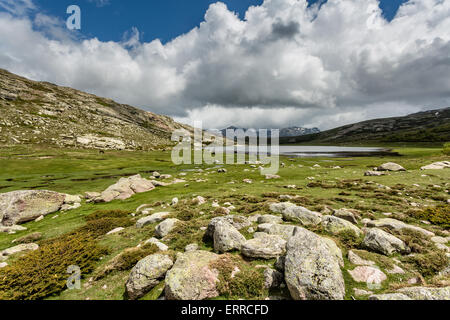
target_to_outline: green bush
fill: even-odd
[[[430,277],[435,275],[441,271],[445,269],[448,264],[448,259],[444,252],[440,251],[433,252],[426,254],[419,254],[411,256],[406,258],[406,261],[414,265],[421,274],[425,277]]]
[[[64,290],[68,279],[67,268],[72,265],[80,267],[82,275],[90,273],[94,268],[96,262],[102,255],[106,254],[106,250],[99,247],[91,235],[83,232],[76,232],[53,239],[42,242],[39,249],[29,253],[19,258],[11,265],[4,268],[0,269],[0,300],[22,300],[27,299],[32,300],[41,299]]]
[[[99,210],[85,217],[85,221],[89,221],[107,218],[129,218],[129,214],[127,211],[117,210]]]
[[[443,149],[443,153],[446,155],[450,155],[450,143],[446,143],[445,145],[444,143]]]
[[[431,208],[428,208],[424,210],[416,211],[411,212],[411,215],[415,218],[421,220],[426,220],[430,222],[435,225],[438,225],[446,229],[450,229],[450,205],[443,205],[435,207]]]
[[[336,236],[339,240],[344,247],[348,248],[360,248],[362,245],[363,240],[364,236],[359,236],[352,230],[346,230],[339,232]]]

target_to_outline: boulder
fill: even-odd
[[[348,272],[351,276],[356,282],[365,282],[370,285],[379,285],[388,278],[387,277],[380,269],[370,266],[359,266],[352,270],[348,270]]]
[[[243,255],[251,258],[264,259],[270,259],[275,258],[282,255],[286,252],[286,247],[287,241],[280,237],[281,236],[265,234],[253,239],[245,241],[242,246],[241,251]]]
[[[384,218],[377,220],[373,220],[367,223],[368,226],[371,227],[383,228],[387,228],[391,230],[397,230],[399,231],[404,229],[416,231],[421,233],[425,236],[427,237],[431,237],[435,235],[434,233],[419,227],[407,224],[401,221],[395,219],[389,218]]]
[[[260,224],[258,227],[258,231],[266,233],[272,235],[277,235],[281,236],[284,240],[288,241],[295,233],[297,229],[300,227],[289,225],[273,224],[269,224],[265,223],[267,224]]]
[[[273,215],[263,215],[259,217],[258,217],[257,221],[259,225],[260,224],[269,223],[278,224],[283,222],[283,219],[281,217]]]
[[[0,233],[14,233],[27,230],[27,228],[22,226],[16,225],[8,226],[4,226],[0,225]]]
[[[168,218],[170,216],[170,212],[158,212],[160,213],[155,213],[150,216],[145,217],[140,219],[136,222],[136,227],[138,228],[142,228],[147,225],[156,223],[161,222]]]
[[[43,216],[59,211],[65,200],[66,196],[67,195],[51,191],[41,190],[27,190],[23,191],[16,191],[0,194],[0,224],[4,226],[10,226],[34,220],[42,215]]]
[[[283,213],[286,208],[293,206],[295,206],[295,204],[288,202],[282,202],[280,203],[274,203],[270,205],[270,210],[275,213]]]
[[[169,234],[180,220],[173,218],[165,220],[158,225],[155,229],[155,235],[160,238],[162,238]]]
[[[376,228],[370,228],[366,233],[363,243],[364,246],[371,250],[388,256],[394,253],[409,253],[410,250],[403,241],[392,235],[380,229]]]
[[[161,242],[157,239],[153,237],[153,238],[150,239],[144,242],[144,244],[153,244],[157,246],[160,251],[168,251],[169,247]]]
[[[287,244],[287,252],[285,260],[285,280],[289,290],[293,299],[298,300],[343,300],[345,295],[345,285],[342,273],[340,267],[340,262],[330,248],[329,244],[320,237],[313,233],[303,228],[297,227],[295,234],[289,240]]]
[[[216,261],[220,256],[214,253],[205,251],[190,251],[192,252],[180,253],[172,269],[167,272],[165,279],[165,297],[169,300],[202,300],[217,297],[219,293],[216,287],[218,281],[219,272],[215,269],[211,267],[211,264]]]
[[[284,275],[280,272],[277,271],[270,268],[265,268],[264,273],[265,284],[265,288],[269,289],[278,288],[283,283],[284,279]]]
[[[240,250],[242,245],[246,240],[244,236],[231,224],[224,220],[219,220],[215,225],[213,237],[214,243],[214,250],[219,253],[223,253],[234,250]]]
[[[425,166],[422,167],[421,170],[441,170],[446,168],[450,168],[450,161],[441,161],[443,162],[438,162]]]
[[[337,217],[348,221],[354,224],[357,224],[358,222],[356,218],[354,213],[351,210],[343,208],[334,211],[333,215]]]
[[[371,295],[368,300],[412,300],[412,299],[405,295],[400,293],[390,293],[386,294]]]
[[[364,173],[364,176],[383,176],[388,174],[385,172],[375,171],[369,170]]]
[[[130,300],[139,299],[147,293],[163,279],[167,271],[173,266],[173,262],[169,256],[164,254],[153,254],[139,261],[131,272],[128,280],[126,283],[126,292]]]
[[[383,164],[377,168],[377,171],[392,171],[396,172],[401,171],[406,171],[406,169],[401,166],[397,164],[392,162],[388,162],[388,163]]]
[[[5,262],[1,262],[0,265],[0,269],[3,268],[7,267],[9,265]]]
[[[351,250],[349,250],[348,254],[348,258],[351,263],[360,266],[374,266],[375,264],[375,262],[369,260],[365,260],[363,259],[354,252]]]
[[[450,286],[440,288],[420,287],[413,287],[403,288],[397,291],[407,296],[413,300],[450,300]]]
[[[232,226],[238,230],[240,230],[244,228],[249,227],[253,224],[252,223],[247,217],[234,215],[227,215],[229,216],[224,216],[213,218],[210,222],[204,235],[208,238],[213,238],[215,228],[216,224],[220,222],[221,221],[225,221],[232,225]]]
[[[110,186],[104,191],[102,192],[100,196],[94,199],[95,202],[110,202],[114,200],[125,200],[131,197],[136,193],[141,193],[151,191],[156,187],[149,180],[142,178],[140,174],[133,176],[125,178],[121,178],[118,182]]]
[[[290,206],[283,211],[283,218],[288,221],[298,222],[305,226],[316,225],[320,224],[322,221],[322,216],[320,213],[311,211],[303,207],[299,206]]]
[[[188,245],[185,247],[185,252],[197,251],[199,248],[198,244],[197,243],[193,243]]]
[[[126,228],[121,227],[117,227],[119,228],[116,228],[108,232],[106,235],[109,235],[117,233],[122,231]]]
[[[325,229],[329,232],[333,234],[337,234],[341,232],[350,231],[352,231],[358,236],[362,235],[362,231],[359,228],[348,221],[334,216],[324,216],[322,220],[322,224]]]
[[[30,243],[26,244],[22,244],[0,251],[0,261],[4,261],[6,260],[11,256],[16,254],[25,252],[30,251],[34,251],[39,249],[38,245],[33,243]]]

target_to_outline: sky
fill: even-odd
[[[220,2],[209,0],[184,1],[96,0],[0,0],[0,67],[35,80],[51,82],[89,92],[160,114],[165,114],[185,123],[202,120],[206,128],[222,128],[232,125],[244,127],[269,128],[296,126],[318,127],[323,130],[367,119],[400,115],[450,106],[450,1],[436,0],[310,0],[225,0]],[[68,30],[65,23],[67,7],[73,3],[81,7],[81,30]]]

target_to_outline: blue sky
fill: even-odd
[[[72,4],[80,5],[82,12],[82,32],[85,37],[96,37],[103,41],[121,41],[125,32],[130,31],[132,27],[137,27],[141,34],[141,41],[148,42],[158,37],[164,43],[179,35],[187,32],[200,24],[209,5],[218,1],[212,0],[197,0],[193,1],[183,0],[152,0],[148,1],[138,0],[108,0],[102,5],[105,0],[37,0],[35,2],[43,12],[64,19],[68,16],[65,13],[68,6]],[[230,10],[237,12],[242,20],[248,7],[252,5],[260,5],[264,0],[222,0]],[[394,17],[400,4],[407,0],[381,0],[380,6],[383,10],[384,15],[389,21]],[[308,0],[311,4],[322,0]]]

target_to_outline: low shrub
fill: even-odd
[[[450,143],[445,143],[443,147],[443,153],[446,155],[450,155]]]
[[[446,268],[448,264],[448,259],[444,252],[440,251],[435,251],[437,252],[433,252],[426,254],[417,254],[406,258],[406,262],[413,264],[416,268],[418,272],[425,277],[430,277],[435,275]]]
[[[345,230],[340,232],[336,235],[336,236],[342,245],[346,247],[347,248],[361,248],[364,237],[363,236],[359,236],[352,230]]]
[[[211,264],[211,267],[218,270],[219,274],[217,288],[221,296],[225,297],[227,299],[262,299],[267,296],[268,291],[265,287],[263,269],[257,269],[253,267],[238,256],[237,256],[227,254],[222,256]]]
[[[411,211],[410,214],[415,218],[419,220],[425,220],[430,222],[435,225],[438,225],[446,229],[450,229],[450,205],[444,205],[431,208],[426,208],[425,210]]]
[[[99,210],[85,217],[85,220],[88,221],[103,219],[108,218],[129,218],[129,212],[121,210]]]
[[[193,220],[189,221],[182,221],[177,223],[173,229],[165,239],[166,239],[168,245],[175,250],[181,251],[184,250],[187,245],[194,243],[200,244],[202,243],[205,232],[200,229],[201,227],[205,227],[209,224],[207,220]]]

